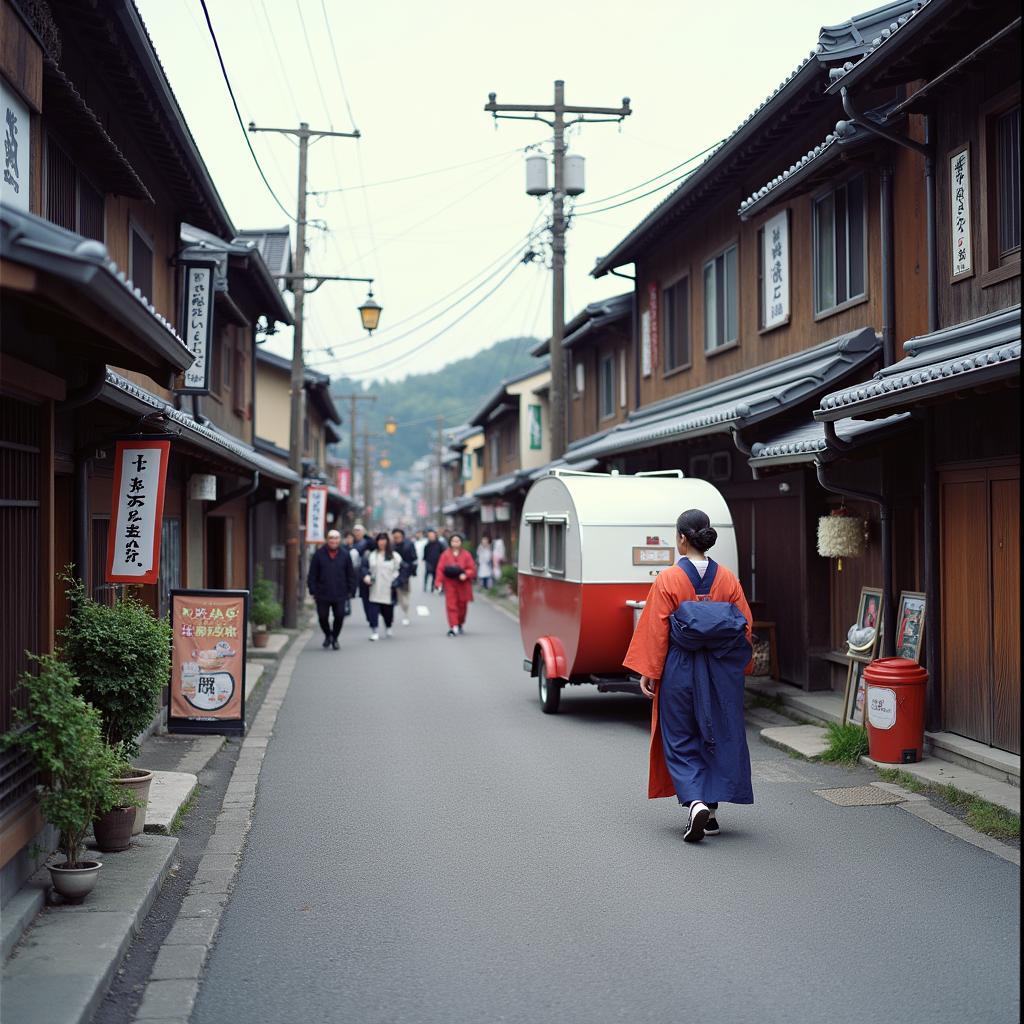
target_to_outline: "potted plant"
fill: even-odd
[[[120,598],[111,606],[96,602],[87,594],[81,582],[65,574],[70,610],[67,626],[59,633],[62,643],[61,656],[78,678],[81,695],[100,712],[104,740],[121,754],[116,783],[131,790],[138,799],[132,834],[140,834],[144,828],[145,808],[153,775],[151,771],[132,767],[129,760],[139,754],[138,737],[150,724],[159,707],[160,694],[168,679],[170,667],[170,629],[167,621],[155,618],[147,606],[130,594]],[[125,798],[122,807],[133,803]]]
[[[254,647],[262,648],[267,645],[270,630],[281,623],[283,615],[282,605],[277,601],[272,582],[266,579],[261,568],[257,567],[250,600],[250,619],[253,625],[252,638]]]
[[[130,847],[138,809],[145,806],[145,802],[126,780],[131,780],[134,769],[124,752],[123,747],[112,748],[111,779],[117,804],[92,819],[93,832],[97,847],[102,852],[120,852]]]
[[[77,693],[78,681],[71,669],[54,654],[36,657],[39,673],[24,672],[19,683],[27,695],[27,708],[15,710],[15,728],[1,739],[5,747],[16,746],[30,754],[41,776],[40,805],[44,817],[60,831],[59,848],[65,860],[49,867],[54,889],[70,902],[81,901],[95,886],[102,862],[82,858],[85,837],[93,819],[117,805],[121,797],[111,780],[116,768],[114,751],[103,741],[100,714]]]

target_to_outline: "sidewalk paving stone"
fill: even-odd
[[[828,747],[826,729],[811,725],[791,725],[789,726],[774,726],[760,730],[760,737],[766,742],[781,749],[791,751],[809,759],[820,757]]]
[[[151,786],[145,821],[145,832],[150,833],[169,834],[179,812],[187,803],[195,791],[198,784],[197,775],[186,772],[155,771]]]

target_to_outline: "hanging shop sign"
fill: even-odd
[[[175,590],[171,591],[170,621],[172,633],[172,659],[168,732],[242,735],[245,730],[245,666],[249,592],[242,590]]]
[[[216,491],[216,474],[194,474],[189,477],[189,499],[200,501],[215,501],[217,496]]]
[[[790,307],[788,210],[783,210],[766,221],[762,229],[762,249],[761,256],[762,278],[762,291],[761,302],[762,328],[766,330],[788,323],[790,318]]]
[[[108,537],[108,550],[105,580],[109,583],[153,584],[159,576],[161,531],[167,467],[170,451],[170,440],[124,440],[116,442],[111,516]]]
[[[658,366],[659,358],[659,286],[657,282],[648,282],[648,308],[650,315],[650,359],[652,368]]]
[[[426,517],[428,510],[426,501],[420,498],[417,502],[417,516],[422,517]]]
[[[537,404],[529,404],[528,409],[529,437],[529,446],[530,450],[540,450],[542,447],[542,412],[541,405]]]
[[[491,524],[495,522],[495,506],[491,504],[481,504],[480,509],[480,517],[481,523]]]
[[[347,467],[340,467],[337,471],[337,483],[338,489],[344,497],[351,497],[351,470]]]
[[[29,164],[31,149],[31,125],[29,109],[13,91],[4,79],[0,77],[0,130],[3,134],[4,146],[2,179],[0,183],[0,202],[20,211],[29,212]]]
[[[473,474],[473,454],[470,452],[462,452],[461,480],[465,481],[470,480]]]
[[[951,254],[951,280],[958,280],[971,276],[973,272],[972,259],[972,229],[970,209],[970,149],[966,145],[952,153],[949,160],[950,176]]]
[[[510,521],[511,513],[511,505],[507,502],[497,502],[493,508],[495,521],[500,522],[506,522]]]
[[[183,261],[184,274],[183,305],[181,321],[183,338],[194,359],[192,365],[183,372],[180,386],[176,388],[179,393],[206,394],[210,391],[211,350],[213,327],[214,275],[216,264],[212,262],[194,261]]]
[[[306,521],[305,540],[307,544],[318,544],[326,542],[327,487],[323,485],[310,485],[306,492]]]

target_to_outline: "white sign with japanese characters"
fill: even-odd
[[[762,231],[762,329],[769,329],[788,322],[790,313],[788,210],[783,210],[765,222]]]
[[[182,322],[183,329],[182,334],[187,346],[194,357],[192,365],[184,371],[183,387],[177,390],[188,393],[208,393],[210,386],[210,349],[213,321],[213,266],[186,264],[184,303]]]
[[[972,240],[970,206],[970,161],[969,150],[966,146],[950,156],[950,205],[951,227],[951,276],[955,279],[970,275],[972,271]]]
[[[29,110],[4,79],[0,76],[0,129],[3,135],[3,170],[0,182],[0,201],[13,208],[28,212],[30,204],[29,187],[30,129],[30,117]]]
[[[651,333],[651,316],[649,310],[643,310],[640,318],[641,336],[641,372],[643,377],[650,377],[652,372]]]
[[[307,500],[306,517],[306,533],[305,540],[307,544],[322,543],[326,540],[327,487],[320,485],[312,485],[307,488],[306,496]]]
[[[114,583],[155,583],[159,573],[159,555],[166,474],[170,448],[170,441],[120,441],[116,444],[111,518],[109,530],[106,581]]]

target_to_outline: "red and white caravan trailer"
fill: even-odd
[[[595,683],[602,691],[639,692],[638,679],[626,672],[622,665],[639,612],[655,576],[678,560],[675,523],[680,512],[695,507],[707,512],[719,538],[710,556],[735,572],[738,564],[735,534],[729,508],[717,488],[702,480],[685,478],[679,470],[631,475],[554,470],[534,482],[524,502],[519,537],[518,570],[519,611],[525,670],[537,678],[542,711],[555,713],[565,684]]]

